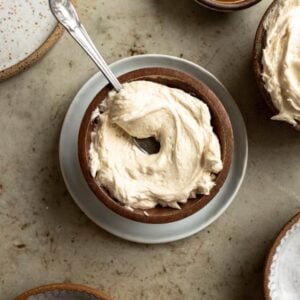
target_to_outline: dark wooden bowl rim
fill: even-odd
[[[91,121],[91,114],[112,88],[109,84],[99,92],[87,109],[82,121],[79,132],[78,143],[78,153],[80,165],[84,176],[89,186],[99,200],[116,213],[124,217],[135,221],[147,223],[168,223],[182,219],[196,212],[202,208],[213,199],[223,184],[228,174],[231,162],[233,149],[233,134],[230,120],[222,104],[212,91],[203,83],[187,74],[176,70],[161,68],[146,68],[130,72],[118,78],[122,83],[134,80],[149,80],[161,83],[171,87],[176,87],[194,94],[208,104],[212,117],[212,123],[221,143],[222,159],[224,166],[223,170],[217,175],[216,185],[212,190],[209,196],[200,196],[195,199],[191,199],[185,204],[181,204],[182,210],[158,207],[147,210],[149,216],[145,214],[145,211],[140,209],[128,210],[117,201],[113,199],[105,189],[99,186],[91,175],[89,166],[88,151],[90,143],[90,133],[93,129],[93,125]]]
[[[287,224],[283,227],[273,243],[267,257],[264,269],[264,292],[266,300],[271,300],[270,292],[268,287],[269,279],[273,258],[280,243],[282,239],[286,234],[295,224],[299,222],[300,218],[300,212],[293,217],[293,218],[289,220]]]
[[[233,3],[235,2],[229,3],[223,2],[217,2],[213,0],[196,0],[198,3],[203,5],[209,8],[220,11],[233,11],[245,9],[250,7],[258,3],[263,0],[246,0],[239,2]]]
[[[64,291],[68,291],[85,293],[98,298],[100,300],[111,300],[113,299],[101,292],[86,286],[78,284],[68,283],[56,283],[58,284],[54,284],[44,285],[27,291],[18,296],[15,300],[28,300],[29,297],[32,296],[38,295],[46,292],[57,291],[55,290]]]

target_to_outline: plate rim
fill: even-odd
[[[28,69],[46,55],[51,48],[55,45],[62,36],[65,30],[62,25],[57,22],[56,19],[56,24],[54,28],[45,40],[41,43],[39,47],[37,48],[31,53],[23,59],[11,66],[0,71],[0,82],[4,81],[18,74],[19,74]],[[78,0],[71,0],[72,4],[76,6]]]
[[[266,300],[272,300],[270,293],[269,284],[270,280],[271,268],[273,263],[273,259],[276,253],[278,247],[279,247],[282,240],[286,235],[289,230],[295,225],[300,222],[300,212],[299,212],[293,216],[280,230],[273,242],[270,248],[265,262],[264,271],[264,278],[263,282],[264,286],[264,292]]]
[[[191,66],[209,77],[225,92],[230,96],[233,106],[239,113],[239,117],[242,127],[240,130],[245,138],[244,139],[243,144],[244,154],[242,166],[242,172],[240,177],[237,181],[237,184],[234,192],[228,198],[229,200],[208,220],[187,233],[177,234],[176,235],[163,238],[146,238],[133,237],[132,235],[125,233],[120,233],[109,226],[104,225],[88,213],[82,204],[76,197],[70,187],[65,171],[62,160],[62,135],[63,131],[66,126],[67,119],[72,105],[91,84],[96,80],[98,76],[102,76],[102,74],[98,72],[89,78],[81,87],[72,100],[65,116],[61,129],[59,141],[59,160],[61,172],[66,186],[70,194],[74,201],[87,217],[104,230],[118,237],[132,242],[148,244],[158,244],[171,242],[183,239],[191,236],[204,229],[216,221],[226,210],[234,200],[243,182],[246,173],[248,161],[248,142],[246,126],[242,115],[237,105],[229,92],[223,84],[212,74],[207,70],[195,63],[185,59],[173,56],[160,54],[146,54],[142,55],[138,55],[124,58],[116,61],[109,66],[113,69],[120,65],[124,65],[132,60],[149,58],[167,59],[171,61],[176,61]],[[186,72],[185,70],[171,66],[168,67]],[[154,224],[144,224],[150,226]],[[182,222],[183,220],[172,223]],[[165,224],[161,224],[162,227]],[[215,92],[213,88],[211,89]]]
[[[1,70],[0,71],[0,82],[1,82],[14,76],[24,71],[29,68],[38,61],[52,48],[62,35],[63,35],[64,31],[63,27],[59,24],[57,24],[50,34],[38,48],[22,60],[15,64],[5,69]]]

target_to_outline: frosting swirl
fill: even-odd
[[[111,91],[105,101],[104,113],[97,110],[92,117],[99,116],[99,121],[92,133],[92,140],[89,151],[91,172],[98,184],[106,188],[113,196],[127,207],[134,208],[148,209],[159,205],[180,208],[179,203],[184,203],[190,198],[200,194],[208,195],[215,184],[215,175],[223,169],[219,140],[213,131],[209,109],[205,103],[181,90],[168,87],[157,83],[146,81],[136,81],[124,84],[124,88],[118,93]],[[155,137],[160,143],[160,151],[150,155],[140,150],[133,141],[133,137],[146,138],[151,136]]]
[[[273,103],[279,113],[271,119],[285,121],[295,126],[300,122],[300,0],[280,0],[271,11],[263,24],[266,31],[266,46],[263,52],[263,72],[262,76],[266,89],[270,95]]]

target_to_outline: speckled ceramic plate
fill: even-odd
[[[192,235],[203,229],[212,223],[223,213],[233,200],[243,180],[246,169],[248,153],[246,130],[242,116],[230,94],[218,80],[206,70],[195,64],[185,60],[174,57],[161,55],[144,55],[126,58],[111,65],[113,72],[118,76],[137,69],[152,67],[170,68],[185,72],[201,80],[210,87],[222,102],[229,115],[232,124],[234,137],[234,154],[229,174],[222,188],[217,195],[207,206],[191,216],[176,222],[165,224],[143,224],[122,217],[116,214],[101,203],[89,188],[82,174],[78,159],[77,146],[79,127],[85,111],[98,92],[108,83],[100,73],[95,74],[80,90],[73,101],[68,111],[62,128],[59,149],[60,163],[63,176],[68,189],[74,200],[87,216],[102,228],[119,237],[132,241],[143,243],[161,243],[175,241]]]
[[[63,31],[62,27],[58,26],[55,18],[53,17],[48,5],[48,0],[39,1],[35,0],[0,0],[0,39],[1,43],[0,52],[0,81],[8,78],[22,71],[30,66],[46,53],[49,49],[57,40],[61,35]]]
[[[67,283],[60,283],[58,284],[53,284],[41,286],[27,291],[22,294],[15,299],[18,300],[113,300],[108,296],[101,292],[86,286],[81,285],[77,284]]]
[[[267,300],[300,300],[300,213],[299,213],[291,219],[280,232],[271,249],[266,262],[264,281],[265,295]]]

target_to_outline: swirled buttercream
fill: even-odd
[[[262,76],[266,90],[270,94],[273,104],[279,113],[271,119],[285,121],[295,126],[300,122],[300,0],[279,0],[267,17],[263,25],[266,32],[266,46],[263,52],[263,72]]]
[[[211,116],[207,105],[200,100],[181,90],[148,81],[136,81],[125,83],[122,90],[118,93],[111,91],[105,100],[105,109],[101,113],[98,109],[93,113],[93,118],[98,117],[98,121],[92,133],[89,153],[91,173],[99,185],[107,189],[111,195],[127,207],[134,208],[149,209],[158,205],[180,208],[179,203],[185,203],[190,198],[194,197],[198,194],[208,195],[215,184],[216,174],[222,170],[223,166],[221,158],[220,143],[211,126]],[[140,150],[134,142],[133,137],[145,138],[154,136],[160,143],[160,151],[150,155]]]

